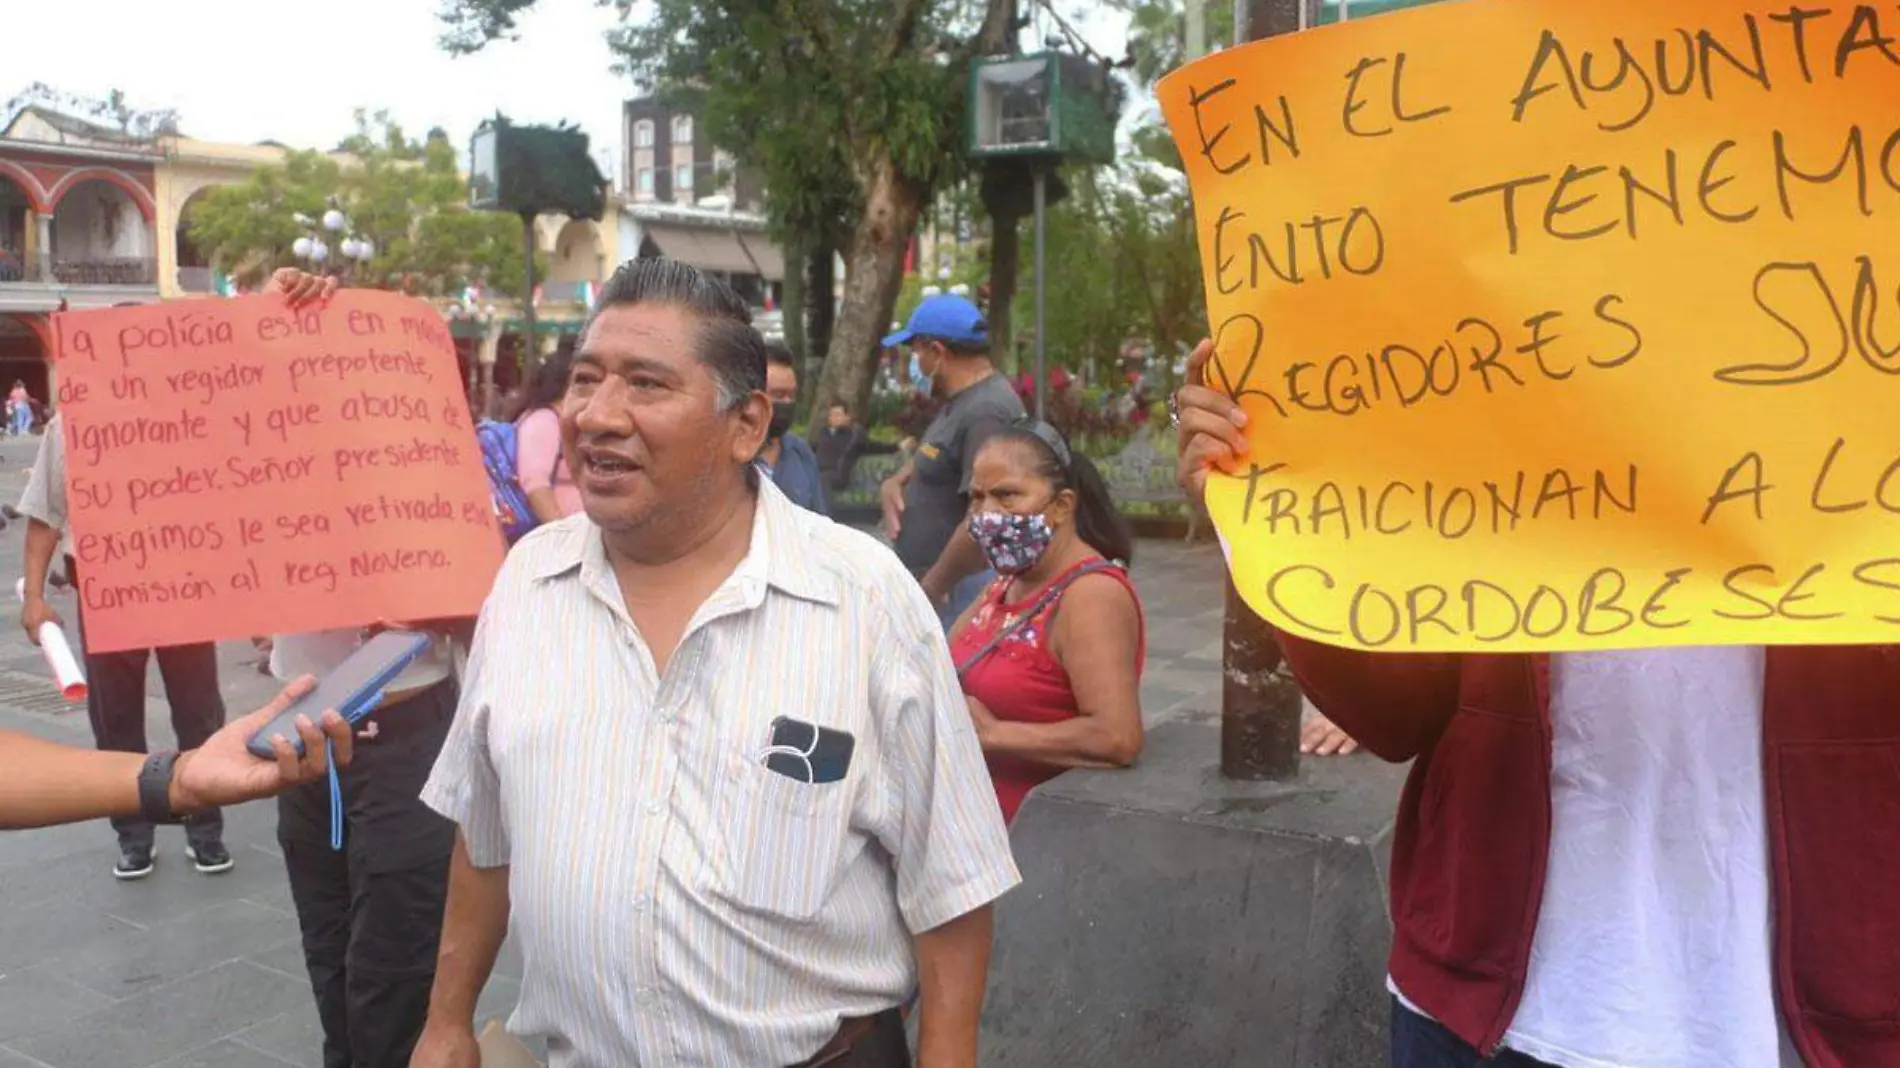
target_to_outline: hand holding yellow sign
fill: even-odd
[[[1207,496],[1240,592],[1255,610],[1288,631],[1335,644],[1382,650],[1523,651],[1714,643],[1900,642],[1900,91],[1900,11],[1863,4],[1816,8],[1735,0],[1464,0],[1235,48],[1176,71],[1159,89],[1194,191],[1217,359],[1209,378],[1249,412],[1251,452],[1239,476],[1212,479]]]

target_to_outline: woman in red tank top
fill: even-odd
[[[1145,656],[1144,624],[1139,600],[1125,569],[1132,555],[1132,538],[1098,471],[1087,458],[1072,453],[1059,433],[1045,423],[1027,419],[986,439],[972,463],[969,530],[1000,578],[959,619],[951,631],[951,649],[1006,820],[1012,820],[1030,789],[1069,768],[1124,768],[1135,761],[1144,741],[1138,687]]]

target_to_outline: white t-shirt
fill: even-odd
[[[1801,1068],[1780,1024],[1774,993],[1769,865],[1762,765],[1763,651],[1755,646],[1565,654],[1551,659],[1552,825],[1546,882],[1523,995],[1503,1045],[1561,1068]]]

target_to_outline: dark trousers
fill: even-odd
[[[139,649],[100,654],[84,654],[88,686],[88,713],[97,748],[108,751],[145,753],[147,749],[145,687],[148,657],[154,650]],[[208,642],[155,649],[171,713],[178,750],[198,748],[225,723],[226,712],[219,686],[215,646]],[[221,812],[214,807],[185,819],[188,842],[196,843],[221,839],[223,824]],[[117,817],[110,820],[122,846],[135,845],[152,848],[155,828],[140,818]],[[76,585],[76,567],[69,556],[66,566]],[[83,612],[77,621],[84,632]]]
[[[1410,1011],[1394,997],[1391,1007],[1391,1039],[1389,1068],[1552,1068],[1547,1063],[1510,1050],[1499,1050],[1495,1056],[1488,1058],[1429,1017]]]
[[[353,762],[339,772],[345,818],[344,849],[331,850],[329,784],[324,778],[279,796],[279,834],[324,1037],[324,1068],[405,1068],[425,1021],[445,903],[454,825],[420,803],[419,796],[446,737],[458,695],[454,682],[446,681],[374,713],[359,725]],[[375,737],[364,737],[373,722]]]

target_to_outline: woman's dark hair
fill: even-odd
[[[557,406],[566,392],[573,358],[574,346],[570,336],[564,336],[557,345],[556,350],[538,364],[529,380],[511,394],[504,406],[502,413],[504,421],[512,422],[539,408]]]
[[[989,437],[984,447],[999,443],[1021,443],[1035,459],[1035,473],[1051,482],[1057,490],[1072,489],[1076,496],[1076,525],[1078,537],[1104,557],[1126,566],[1132,565],[1133,535],[1127,520],[1119,512],[1104,478],[1089,458],[1071,450],[1058,431],[1047,424],[1026,418]]]

